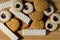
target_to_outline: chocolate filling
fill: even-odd
[[[50,22],[47,26],[50,30],[53,26]]]
[[[55,15],[53,18],[54,21],[58,21],[58,19]]]
[[[24,5],[24,9],[27,10],[29,9],[27,5]]]
[[[16,8],[19,8],[21,6],[18,4],[16,4]]]
[[[6,18],[6,15],[3,13],[2,12],[1,18]]]
[[[51,12],[51,8],[49,6],[46,10],[47,12]]]

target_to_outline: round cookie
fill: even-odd
[[[28,2],[26,2],[24,6],[23,12],[27,14],[31,13],[31,11],[32,13],[34,9],[32,4]]]
[[[34,2],[34,6],[36,11],[43,11],[47,9],[48,5],[47,1],[45,0],[35,0]]]
[[[54,9],[52,5],[48,5],[50,6],[44,11],[43,11],[46,16],[50,16],[52,13],[53,15]]]
[[[10,9],[17,12],[21,11],[23,8],[23,3],[19,1],[15,1],[11,4],[11,8]]]
[[[54,23],[49,19],[46,21],[45,27],[47,30],[52,31],[56,30],[58,26],[58,25]]]
[[[43,29],[44,27],[44,21],[35,21],[34,23],[34,21],[30,24],[32,25],[28,28],[33,29]]]
[[[29,17],[34,21],[38,21],[42,19],[43,17],[43,12],[40,12],[36,11],[34,12],[29,14]]]
[[[51,20],[53,23],[60,24],[60,13],[55,13],[51,15]]]
[[[8,27],[9,28],[13,31],[15,31],[19,28],[19,24],[20,25],[18,20],[14,18],[13,17],[10,21],[6,22],[6,24]]]
[[[0,21],[4,22],[2,23],[9,21],[11,18],[11,13],[9,11],[3,10],[0,12]]]

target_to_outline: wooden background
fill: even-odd
[[[45,36],[24,36],[24,39],[22,40],[60,40],[60,25],[59,27],[56,31],[52,32],[50,32]],[[52,0],[53,3],[54,1],[54,5],[55,5],[57,9],[56,8],[56,12],[60,12],[60,0]],[[0,40],[11,40],[11,39],[0,30]],[[51,1],[49,0],[48,1],[51,3]],[[0,0],[0,2],[1,2],[1,1]]]

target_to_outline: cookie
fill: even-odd
[[[14,18],[13,17],[10,21],[6,22],[6,24],[12,31],[16,31],[19,27],[19,25],[20,25],[18,20]]]
[[[2,23],[9,21],[11,18],[11,13],[10,12],[6,10],[2,10],[0,13],[0,21],[4,22]]]
[[[33,2],[36,0],[25,0],[23,1]]]
[[[11,30],[10,31],[8,27],[7,29],[7,25],[6,27],[3,23],[0,23],[0,30],[4,32],[11,40],[17,40],[18,38]],[[1,35],[0,34],[0,36],[1,36]]]
[[[26,22],[22,22],[22,26],[21,29],[25,29],[30,25],[25,23]]]
[[[54,23],[49,19],[48,19],[45,24],[45,28],[50,31],[52,31],[56,30],[58,25]]]
[[[32,3],[26,2],[24,6],[23,12],[27,14],[31,13],[32,11],[33,13],[34,8],[33,10],[33,5],[31,4]]]
[[[36,11],[43,11],[47,9],[48,5],[47,1],[45,0],[35,0],[34,2],[34,6]]]
[[[10,0],[0,0],[0,3],[3,3],[8,1]]]
[[[17,12],[22,10],[23,8],[23,3],[19,1],[18,3],[18,1],[14,1],[11,5],[11,10],[16,11]]]
[[[38,21],[42,19],[43,17],[43,12],[40,12],[36,11],[30,14],[29,15],[30,18],[34,21]]]
[[[36,22],[32,22],[30,27],[28,28],[33,29],[43,29],[44,27],[44,22],[42,21],[34,21]]]
[[[46,16],[50,16],[52,13],[53,15],[54,9],[52,5],[48,5],[50,6],[44,11],[43,11]]]
[[[52,22],[58,24],[60,24],[60,14],[59,13],[55,13],[50,16],[52,17],[50,17]]]

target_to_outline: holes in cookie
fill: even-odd
[[[46,10],[48,13],[51,12],[51,8],[49,6]]]
[[[53,19],[54,21],[58,21],[58,17],[54,16]]]
[[[53,26],[51,23],[48,23],[47,26],[47,28],[51,29]]]
[[[1,15],[1,19],[2,17],[3,19],[7,17],[6,16],[3,12]]]
[[[29,13],[33,12],[34,9],[32,4],[28,2],[27,1],[24,5],[24,7],[23,11],[25,14],[29,14]]]
[[[29,9],[27,5],[24,5],[24,9],[27,10]]]
[[[14,7],[19,8],[20,6],[20,4],[16,4],[16,6]]]

